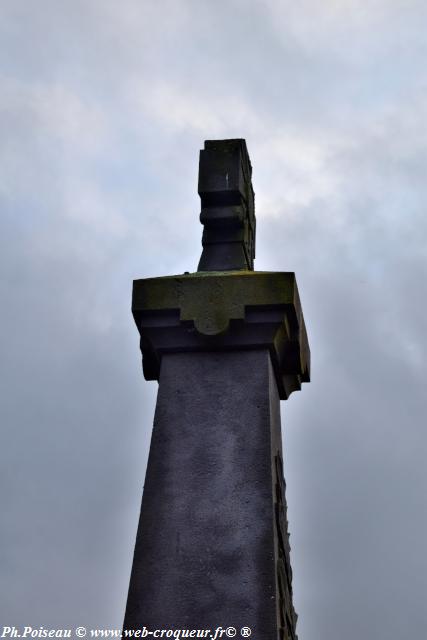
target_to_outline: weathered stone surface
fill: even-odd
[[[251,627],[253,638],[274,640],[277,634],[279,593],[277,576],[278,544],[275,540],[277,456],[281,454],[279,397],[267,350],[245,352],[166,354],[162,361],[159,391],[127,606],[125,628],[215,628],[219,626]]]
[[[253,263],[255,255],[255,224],[254,194],[251,181],[252,169],[245,141],[241,139],[205,141],[205,149],[200,151],[198,192],[201,198],[200,222],[205,226],[202,239],[203,251],[197,270],[202,271],[253,269]]]

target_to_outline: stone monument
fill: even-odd
[[[134,281],[132,311],[140,335],[145,379],[160,381],[125,617],[124,629],[210,629],[213,637],[235,627],[237,637],[246,636],[248,627],[256,640],[296,639],[296,616],[293,606],[280,418],[280,401],[309,381],[310,352],[294,272],[254,272],[255,240],[254,194],[251,181],[252,168],[244,139],[207,141],[200,155],[198,192],[200,196],[203,250],[197,272]]]

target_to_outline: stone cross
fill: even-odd
[[[199,178],[199,192],[202,208],[200,220],[204,227],[202,242],[203,251],[199,264],[198,271],[253,270],[253,263],[255,255],[255,227],[254,194],[251,181],[252,168],[244,140],[226,140],[224,141],[206,141],[204,150],[200,151]]]
[[[294,272],[253,272],[255,248],[254,195],[251,182],[251,166],[245,140],[207,141],[200,154],[199,187],[202,209],[200,219],[204,226],[202,256],[196,273],[134,281],[132,311],[140,335],[145,379],[160,381],[124,624],[124,630],[211,630],[203,637],[231,637],[235,628],[237,637],[247,637],[249,627],[255,640],[295,639],[296,616],[293,606],[279,402],[309,379],[310,352]]]

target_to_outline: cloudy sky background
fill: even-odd
[[[426,404],[427,150],[427,5],[409,0],[338,1],[240,0],[85,0],[3,0],[0,6],[0,242],[2,319],[1,426],[0,622],[4,625],[121,627],[123,618],[157,385],[143,381],[136,329],[130,311],[132,279],[196,270],[201,247],[197,185],[198,152],[206,138],[246,137],[252,161],[258,225],[256,269],[296,271],[312,352],[312,382],[282,405],[295,600],[300,640],[338,640],[424,638],[427,630]]]

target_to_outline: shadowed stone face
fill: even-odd
[[[244,351],[166,354],[162,364],[159,391],[133,566],[125,624],[126,629],[186,628],[249,627],[258,640],[278,640],[276,632],[276,572],[274,514],[272,490],[272,454],[271,430],[280,431],[279,398],[267,350]]]
[[[254,193],[251,181],[252,169],[245,141],[241,139],[230,139],[232,140],[205,141],[205,148],[200,153],[198,190],[201,200],[201,208],[200,220],[204,227],[202,242],[203,250],[197,271],[253,270],[255,254],[255,232],[256,228],[254,206]]]

